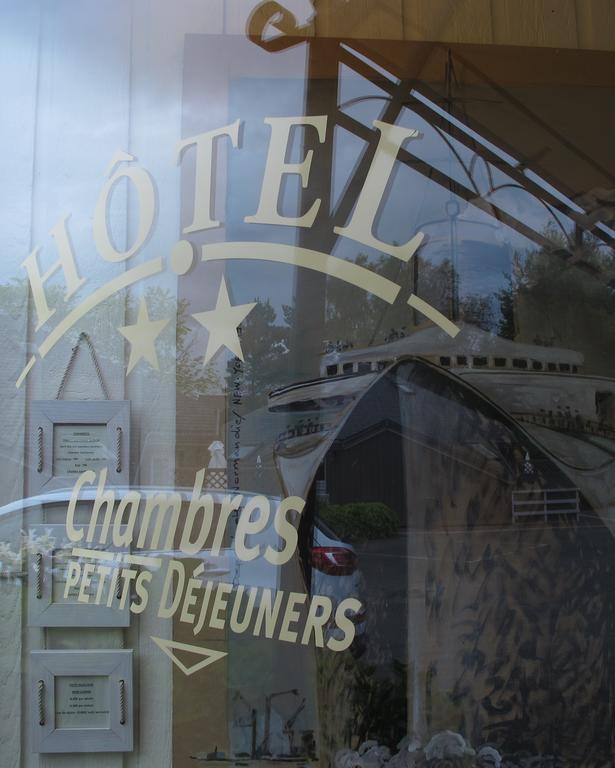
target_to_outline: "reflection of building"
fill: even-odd
[[[367,647],[365,659],[378,667],[378,674],[393,692],[400,663],[407,673],[407,709],[401,714],[421,738],[442,728],[462,729],[475,745],[487,740],[510,753],[521,748],[532,754],[554,748],[549,739],[556,733],[556,751],[583,759],[590,750],[607,751],[611,727],[601,718],[582,715],[586,704],[602,712],[613,694],[609,674],[609,643],[592,617],[595,610],[608,622],[615,616],[608,575],[614,543],[606,533],[604,510],[594,503],[598,490],[592,473],[572,472],[554,450],[456,370],[401,354],[379,374],[331,377],[271,394],[271,413],[296,413],[327,428],[306,434],[282,435],[276,448],[278,465],[286,482],[298,493],[306,493],[314,479],[326,475],[329,503],[340,506],[385,499],[398,517],[399,534],[370,537],[357,548],[359,566],[366,581]],[[514,493],[556,495],[557,490],[580,501],[574,516],[561,509],[559,514],[522,519],[512,514]],[[501,344],[494,354],[549,363],[530,346]],[[581,356],[567,350],[549,350],[564,365],[582,365]],[[605,681],[581,690],[573,680],[587,680],[590,667]],[[578,374],[546,371],[540,376],[568,380],[579,389]],[[354,673],[349,668],[341,684],[352,690]],[[486,343],[464,348],[486,357]],[[374,353],[377,362],[392,352],[382,348]],[[545,404],[538,379],[535,402]],[[337,718],[343,718],[343,708],[330,702]],[[356,354],[356,363],[365,362],[366,350]],[[552,680],[557,680],[557,701],[553,701]],[[341,719],[321,727],[342,728]],[[585,720],[584,735],[576,734],[580,721]],[[443,356],[457,356],[458,350],[450,348]]]
[[[350,349],[339,352],[330,352],[323,356],[321,370],[327,377],[379,371],[389,363],[406,355],[420,356],[453,373],[469,383],[512,416],[546,449],[552,452],[575,484],[580,482],[579,472],[585,472],[584,479],[585,492],[591,494],[597,507],[607,510],[615,500],[609,480],[612,460],[615,456],[615,381],[609,378],[583,374],[583,355],[572,350],[513,342],[485,332],[474,326],[460,323],[461,330],[453,340],[436,326],[429,325],[387,344],[363,349]],[[592,470],[596,471],[592,478],[587,473]]]
[[[453,340],[434,325],[429,325],[389,343],[364,349],[352,349],[324,354],[321,368],[323,375],[331,376],[381,370],[388,363],[406,355],[418,356],[450,370],[475,386],[520,420],[569,432],[577,432],[615,438],[615,381],[608,378],[583,374],[583,354],[567,349],[514,342],[488,333],[472,325],[458,323],[461,330]]]
[[[427,324],[411,333],[388,343],[361,349],[352,349],[324,354],[321,366],[321,374],[329,376],[345,373],[359,373],[380,369],[393,360],[409,355],[420,357],[461,374],[466,370],[527,371],[558,373],[578,373],[583,365],[583,354],[566,349],[518,343],[486,332],[475,326],[457,321],[460,331],[453,339],[435,325]]]
[[[225,417],[226,399],[224,395],[207,395],[194,398],[178,394],[177,421],[177,430],[182,434],[182,440],[176,449],[176,457],[178,472],[182,475],[177,480],[178,485],[190,485],[194,480],[195,475],[200,469],[208,466],[210,458],[208,447],[213,441],[225,438]],[[164,454],[164,440],[160,445],[160,449]]]

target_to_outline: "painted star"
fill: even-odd
[[[131,348],[127,371],[127,375],[143,357],[154,369],[159,370],[159,365],[155,345],[155,340],[170,321],[169,319],[153,321],[149,319],[147,306],[145,298],[141,298],[136,324],[121,327],[117,330],[130,342]]]
[[[191,315],[208,330],[209,336],[204,361],[204,365],[215,356],[219,349],[225,347],[243,361],[243,356],[237,328],[245,318],[257,304],[253,303],[231,306],[224,277],[222,277],[215,309]]]

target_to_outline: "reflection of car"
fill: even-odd
[[[335,605],[349,597],[355,597],[361,601],[362,607],[360,611],[353,614],[349,613],[356,627],[355,636],[351,650],[355,653],[362,653],[365,638],[366,624],[366,615],[362,575],[357,566],[358,561],[355,549],[349,544],[340,540],[322,519],[317,518],[313,526],[312,545],[310,553],[311,575],[311,593],[330,597]],[[339,629],[332,627],[328,630],[331,636],[341,633]]]

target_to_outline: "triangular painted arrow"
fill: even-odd
[[[227,653],[202,647],[156,637],[150,636],[157,645],[186,676],[190,675],[228,655]],[[194,653],[205,658],[188,667],[173,653],[173,649]]]

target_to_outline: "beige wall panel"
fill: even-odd
[[[221,34],[228,3],[214,0],[205,4],[199,0],[191,0],[171,5],[162,0],[136,0],[133,4],[134,25],[130,115],[130,149],[155,178],[158,196],[158,216],[151,239],[142,252],[129,262],[133,266],[158,254],[167,258],[180,233],[180,173],[175,156],[175,146],[182,135],[182,83],[186,34]],[[149,606],[141,615],[133,616],[127,635],[127,646],[135,649],[137,704],[135,750],[124,758],[124,768],[166,768],[172,765],[173,693],[173,665],[150,637],[172,638],[172,622],[157,617],[156,607],[161,599],[162,580],[154,579],[149,590]],[[156,375],[146,361],[141,361],[125,378],[126,396],[132,402],[132,418],[133,484],[172,487],[174,483],[175,427],[175,365],[161,337],[158,349],[161,375]],[[167,268],[162,274],[131,289],[133,312],[139,301],[153,290],[163,291],[167,297],[158,310],[161,318],[171,318],[165,332],[167,341],[175,335],[174,303],[177,297],[177,276]],[[137,223],[133,210],[129,226],[133,233]],[[154,115],[156,128],[151,130]]]
[[[611,0],[576,0],[576,6],[579,46],[584,49],[615,50],[615,36],[612,32],[615,28],[615,2]]]
[[[403,0],[404,36],[406,40],[440,41],[447,42],[492,43],[491,0]]]
[[[317,36],[330,37],[338,37],[396,39],[403,39],[403,29],[402,0],[380,0],[376,3],[371,0],[357,0],[349,6],[341,2],[330,2],[318,4],[318,14],[315,20],[315,30]]]
[[[492,0],[493,42],[497,44],[574,48],[578,46],[574,0]]]
[[[27,292],[24,283],[14,281],[22,276],[19,265],[32,246],[30,228],[32,212],[37,72],[37,41],[40,22],[38,4],[32,3],[3,8],[2,44],[0,48],[0,79],[5,107],[0,124],[0,142],[3,148],[0,206],[2,213],[2,257],[0,267],[0,310],[3,320],[0,348],[3,370],[0,417],[0,453],[2,464],[0,475],[0,497],[2,505],[21,497],[23,492],[23,469],[22,465],[25,407],[25,390],[16,390],[14,383],[27,359]],[[3,548],[0,589],[0,764],[5,768],[16,768],[21,764],[22,676],[21,660],[22,644],[22,597],[23,581],[18,577],[20,562],[12,562],[11,553],[19,553],[21,544],[22,513],[0,515],[0,544]]]
[[[30,347],[37,347],[56,322],[87,295],[126,270],[124,264],[111,264],[93,255],[92,216],[110,158],[117,149],[129,149],[131,9],[127,4],[111,16],[106,8],[78,6],[60,0],[52,7],[42,4],[37,101],[33,202],[31,222],[32,246],[40,246],[40,268],[48,267],[57,256],[48,232],[59,218],[70,213],[69,229],[78,268],[88,282],[69,304],[60,300],[57,312],[47,327],[35,334],[36,314],[30,301]],[[37,362],[22,389],[31,400],[55,397],[77,335],[83,329],[90,334],[112,399],[124,398],[124,342],[115,329],[124,323],[124,297],[116,296],[81,320],[42,361]],[[45,648],[69,648],[122,645],[122,630],[100,632],[94,628],[41,630],[29,627],[23,635],[21,668],[25,685],[29,677],[29,651]],[[22,702],[23,768],[120,768],[124,757],[114,753],[56,755],[32,753],[28,701]],[[66,399],[94,399],[102,397],[87,350],[81,349],[64,392]],[[119,243],[125,242],[128,233],[123,194],[120,190],[111,217]],[[25,524],[45,516],[45,511],[32,509]]]

